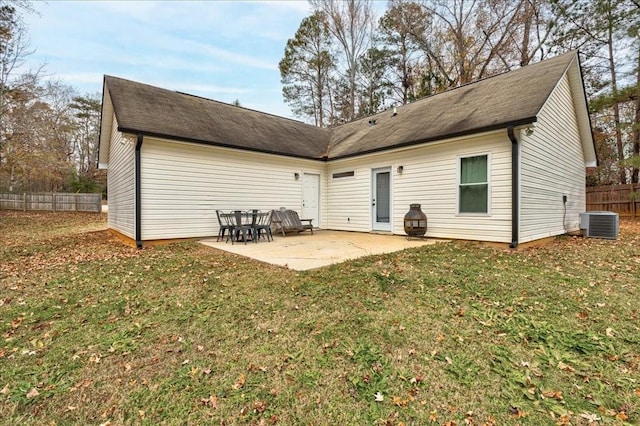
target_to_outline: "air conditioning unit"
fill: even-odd
[[[589,237],[611,239],[617,239],[618,235],[619,221],[619,216],[617,213],[606,211],[591,211],[593,212],[580,213],[580,226],[583,236]]]

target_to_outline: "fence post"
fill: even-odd
[[[640,197],[640,184],[636,189],[633,184],[631,184],[631,195],[630,199],[631,203],[631,210],[632,216],[635,220],[636,217],[637,209],[637,202]],[[638,192],[635,190],[638,189]]]
[[[27,212],[27,194],[25,193],[23,193],[23,211]]]
[[[55,193],[52,193],[52,211],[55,212],[56,212],[56,200]]]

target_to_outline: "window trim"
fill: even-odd
[[[492,208],[491,202],[492,186],[491,178],[492,164],[492,156],[491,152],[478,152],[480,153],[466,154],[457,156],[456,181],[456,209],[455,216],[472,217],[487,217],[491,216]],[[487,158],[487,212],[460,212],[460,189],[461,185],[462,161],[463,159],[476,157],[480,157],[485,155]]]

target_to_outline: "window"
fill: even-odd
[[[459,203],[459,213],[488,213],[489,184],[488,183],[488,155],[460,158]]]
[[[353,177],[354,175],[354,171],[347,171],[345,172],[335,173],[331,176],[335,179],[349,177]]]

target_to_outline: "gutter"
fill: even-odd
[[[135,232],[136,248],[140,249],[142,248],[141,229],[141,183],[140,179],[141,175],[141,149],[143,142],[143,135],[138,132],[135,150],[135,214]]]
[[[118,131],[124,133],[132,133],[154,138],[166,139],[172,141],[185,142],[232,149],[257,153],[276,155],[292,158],[311,160],[320,161],[324,161],[324,153],[319,156],[289,153],[283,152],[260,148],[252,148],[226,143],[205,140],[193,138],[168,135],[160,133],[136,130],[136,129],[128,127],[118,126]]]
[[[418,145],[487,132],[503,130],[507,126],[519,126],[529,124],[538,120],[535,116],[512,121],[461,131],[442,134],[381,147],[345,154],[335,156],[331,156],[331,149],[330,145],[322,154],[317,154],[310,155],[289,153],[259,148],[249,148],[231,144],[186,137],[182,137],[155,132],[151,132],[143,130],[139,130],[133,127],[122,126],[118,126],[118,131],[124,133],[131,133],[150,137],[182,142],[186,142],[258,153],[277,155],[286,157],[327,162],[344,159]]]
[[[512,187],[512,213],[511,217],[512,229],[512,240],[509,246],[511,249],[515,249],[518,245],[519,233],[519,156],[519,150],[518,141],[515,135],[514,126],[510,125],[507,129],[507,133],[512,145],[511,158],[512,171],[511,175]]]
[[[474,135],[481,133],[496,131],[501,131],[506,127],[512,127],[530,124],[537,121],[537,118],[534,116],[503,123],[461,131],[431,136],[427,138],[420,139],[399,143],[393,145],[380,147],[367,150],[334,156],[328,156],[328,161],[340,160],[375,153],[393,150],[394,149],[402,148],[434,142],[438,142],[450,139],[467,136]]]

